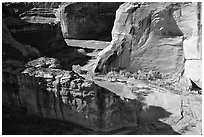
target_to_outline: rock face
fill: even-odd
[[[35,56],[39,56],[40,54],[40,53],[37,49],[32,47],[29,45],[25,45],[21,43],[14,39],[9,31],[9,30],[5,24],[3,22],[2,26],[3,30],[1,31],[3,31],[2,40],[3,46],[9,45],[17,50],[19,50],[23,56],[30,56],[28,55],[33,56],[31,55]]]
[[[15,39],[13,37],[10,32],[9,26],[16,26],[20,25],[27,24],[26,22],[22,20],[16,15],[11,7],[4,4],[3,5],[2,10],[3,10],[2,27],[2,40],[3,46],[5,45],[9,45],[14,48],[20,51],[23,55],[24,56],[32,55],[36,56],[35,55],[39,56],[40,54],[38,50],[28,45],[25,45],[19,42]]]
[[[115,12],[118,8],[121,3],[99,2],[88,2],[84,3],[78,2],[76,3],[67,3],[61,6],[59,10],[58,15],[60,19],[62,31],[64,38],[85,39],[101,39],[99,40],[106,39],[110,39],[111,29],[112,31],[113,24],[115,17]]]
[[[185,37],[185,39],[183,42],[184,54],[185,62],[185,66],[184,70],[183,79],[180,81],[187,81],[188,85],[189,85],[193,84],[190,82],[193,81],[197,86],[201,88],[202,86],[202,71],[201,67],[202,57],[202,43],[201,38],[202,40],[201,17],[201,3],[199,2],[197,3],[188,4],[184,5],[181,5],[181,9],[180,12],[182,15],[182,16],[175,18],[179,28],[180,28],[183,33]]]
[[[9,28],[9,26],[16,26],[25,24],[27,23],[22,20],[15,14],[13,9],[9,6],[5,4],[2,4],[2,47],[2,61],[3,71],[9,72],[12,73],[17,73],[24,68],[21,66],[26,62],[27,62],[30,57],[30,59],[41,56],[39,50],[35,48],[28,44],[24,44],[20,42],[13,37],[11,32]]]
[[[179,133],[184,134],[188,134],[187,129],[191,133],[201,134],[202,118],[202,110],[201,104],[202,100],[200,95],[194,95],[182,87],[176,90],[177,83],[171,85],[165,81],[159,73],[165,73],[176,78],[185,84],[194,84],[201,88],[201,57],[201,3],[170,3],[124,3],[122,6],[121,3],[2,3],[3,8],[2,39],[3,59],[2,64],[3,68],[2,77],[2,102],[3,106],[20,109],[27,114],[41,116],[39,117],[54,119],[71,122],[96,131],[106,132],[121,128],[122,131],[131,134],[175,134],[174,130]],[[112,28],[112,38],[110,45],[100,53],[95,68],[95,72],[106,73],[111,70],[125,69],[131,72],[125,73],[126,77],[130,77],[132,72],[137,72],[142,69],[139,74],[135,73],[140,80],[133,78],[111,82],[103,80],[96,76],[92,76],[92,72],[88,73],[84,72],[83,77],[79,74],[81,66],[86,64],[90,54],[91,49],[71,47],[65,43],[64,38],[89,39],[95,39],[106,40]],[[140,81],[142,78],[146,79],[146,71],[151,72],[152,81],[144,81],[148,83]],[[80,64],[80,66],[75,66],[76,73],[72,71],[67,71],[72,65]],[[161,80],[156,82],[159,86],[152,85],[153,80]],[[122,127],[135,127],[125,129],[130,131],[126,132]],[[115,10],[121,5],[117,12],[115,17]],[[37,58],[40,54],[46,57]],[[85,41],[80,41],[84,47]],[[86,67],[92,68],[89,63]],[[9,117],[9,115],[4,115],[4,117]],[[113,22],[115,18],[113,30]]]
[[[70,69],[72,65],[77,63],[81,65],[81,64],[86,63],[89,57],[83,54],[80,54],[76,49],[72,47],[68,47],[63,37],[60,26],[59,20],[55,17],[55,13],[60,3],[3,3],[3,58],[10,61],[4,62],[5,71],[10,72],[14,72],[13,67],[19,66],[19,68],[32,59],[36,58],[36,51],[39,58],[39,51],[41,54],[41,56],[45,56],[58,58],[60,61],[63,69]],[[6,46],[10,44],[12,46]],[[29,44],[31,46],[25,46]],[[24,69],[23,67],[21,71]],[[15,61],[14,63],[13,58]]]
[[[198,9],[197,3],[123,3],[117,11],[113,29],[112,32],[112,41],[110,45],[99,54],[98,62],[96,65],[95,72],[106,72],[111,70],[111,67],[117,67],[124,68],[130,71],[134,72],[141,69],[147,71],[156,70],[162,73],[168,73],[172,75],[180,74],[184,67],[184,56],[187,57],[186,52],[186,40],[189,39],[192,41],[191,36],[196,35],[201,31],[198,29],[197,25],[200,21],[199,17],[196,15],[201,13],[195,9]],[[192,48],[196,50],[193,54],[202,51],[192,47],[197,47],[199,40],[195,40],[196,43],[190,42],[196,46],[189,45]],[[185,66],[186,73],[190,71],[187,67],[188,65]],[[196,36],[196,39],[200,39],[201,32],[198,37]],[[190,77],[187,73],[188,77]],[[184,38],[189,37],[186,39]]]
[[[36,59],[27,63],[26,66],[27,67],[32,67],[39,68],[40,66],[40,68],[44,67],[53,68],[59,68],[60,66],[60,61],[54,58],[50,58],[43,57]]]
[[[109,131],[123,127],[130,126],[137,126],[137,114],[141,108],[141,104],[135,100],[128,99],[122,100],[120,97],[106,89],[98,86],[92,81],[86,80],[82,77],[72,71],[68,71],[46,67],[37,68],[31,67],[26,69],[23,73],[24,74],[14,75],[7,73],[3,73],[3,105],[8,104],[13,105],[18,107],[22,107],[26,110],[28,114],[32,114],[48,118],[57,119],[66,121],[70,121],[88,128],[98,131]]]
[[[17,21],[12,21],[10,16],[9,20],[7,20],[6,24],[11,33],[12,36],[21,43],[31,45],[41,51],[43,54],[60,49],[66,46],[66,44],[62,35],[59,22],[55,16],[56,8],[58,8],[57,6],[52,5],[52,3],[48,4],[44,3],[29,3],[25,4],[26,3],[21,3],[17,4],[13,3],[9,5],[13,8],[13,9],[19,11],[17,10],[22,9],[18,7],[19,4],[23,4],[29,9],[25,8],[25,12],[24,10],[16,13],[16,15],[19,19],[18,23],[12,23]]]

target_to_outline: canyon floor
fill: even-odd
[[[82,69],[86,70],[91,73],[81,75],[87,79],[90,79],[100,86],[106,88],[120,96],[122,98],[128,98],[137,99],[145,104],[143,109],[140,113],[138,119],[139,123],[139,128],[124,128],[105,133],[101,132],[95,132],[85,128],[78,126],[74,124],[55,120],[38,118],[38,117],[25,116],[22,119],[23,112],[17,110],[16,113],[9,113],[11,112],[10,108],[3,108],[9,111],[3,120],[3,134],[64,134],[62,135],[71,134],[73,135],[78,134],[127,134],[131,135],[136,134],[136,135],[167,134],[173,135],[178,134],[189,134],[198,135],[202,134],[202,95],[200,95],[195,91],[188,91],[180,88],[176,83],[174,88],[161,87],[157,85],[157,81],[153,82],[153,83],[145,81],[137,80],[132,81],[134,89],[127,86],[127,80],[123,80],[115,82],[109,82],[105,80],[105,76],[101,75],[97,76],[93,76],[90,70],[93,64],[97,57],[97,53],[103,49],[108,46],[109,42],[103,41],[98,41],[74,40],[66,41],[70,46],[83,48],[86,52],[86,54],[91,57],[83,63]]]

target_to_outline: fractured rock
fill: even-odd
[[[192,85],[191,81],[193,81],[198,87],[202,88],[202,80],[201,76],[202,72],[201,66],[202,54],[202,43],[201,38],[202,40],[202,35],[201,30],[202,32],[201,25],[201,13],[202,15],[201,8],[201,4],[200,2],[197,2],[189,4],[185,5],[181,5],[181,8],[182,16],[178,16],[178,12],[179,11],[175,12],[175,19],[177,23],[179,28],[181,29],[184,34],[185,39],[184,40],[183,44],[184,52],[185,64],[183,76],[181,81],[185,79],[187,80],[185,81],[190,81],[186,86],[188,87]]]
[[[129,127],[129,126],[137,128],[137,121],[138,123],[137,114],[141,107],[141,103],[136,100],[128,99],[122,100],[119,96],[105,88],[99,86],[92,81],[87,80],[80,76],[75,72],[49,68],[37,68],[31,67],[33,71],[27,69],[21,74],[17,75],[13,75],[11,78],[9,73],[3,73],[4,77],[3,84],[8,85],[15,82],[19,87],[15,90],[18,90],[15,95],[9,93],[14,91],[5,89],[3,91],[4,100],[3,101],[5,104],[15,102],[16,107],[22,107],[27,110],[28,113],[36,115],[47,118],[57,119],[72,122],[74,123],[96,131],[105,131],[105,132],[124,127]],[[17,81],[14,81],[13,77],[17,77]]]
[[[51,58],[41,57],[39,58],[34,60],[27,63],[26,66],[27,67],[36,67],[36,68],[41,67],[48,68],[46,67],[51,68],[59,68],[60,67],[60,63],[59,60],[58,60],[54,58]]]
[[[198,87],[202,88],[202,68],[201,63],[202,65],[202,60],[186,60],[185,65],[184,72],[183,76],[188,79],[194,82]],[[191,86],[192,84],[190,81],[189,85]]]

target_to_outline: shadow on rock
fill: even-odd
[[[164,108],[156,106],[146,106],[148,107],[143,107],[143,108],[140,112],[138,116],[138,122],[139,126],[140,126],[138,131],[134,132],[135,131],[128,133],[131,134],[169,134],[178,135],[179,133],[174,131],[172,127],[169,125],[165,123],[160,121],[160,119],[164,119],[169,117],[172,113],[169,112],[164,109]]]
[[[82,66],[86,65],[91,57],[83,53],[78,52],[77,49],[78,48],[72,47],[66,46],[68,47],[65,47],[59,50],[57,50],[54,52],[46,53],[45,55],[48,57],[56,58],[60,60],[61,68],[62,69],[66,70],[70,70],[72,69],[72,65],[78,65]]]
[[[115,130],[105,133],[101,133],[99,132],[94,134],[107,135],[145,135],[179,135],[181,134],[177,132],[173,130],[173,129],[170,125],[160,121],[160,119],[164,119],[169,117],[172,113],[169,112],[164,109],[164,108],[156,106],[148,106],[147,108],[143,107],[139,113],[138,116],[138,127],[125,127]]]

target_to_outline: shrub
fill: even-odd
[[[86,51],[83,49],[78,49],[77,51],[82,54],[86,54]]]
[[[149,75],[144,72],[140,70],[138,70],[137,74],[138,72],[138,76],[137,79],[144,80],[148,79],[147,78],[147,75]]]
[[[117,67],[111,67],[111,71],[115,71],[115,72],[119,73],[119,68]]]
[[[110,71],[110,72],[106,74],[106,77],[107,81],[112,81],[110,82],[114,81],[117,81],[118,77],[118,74],[114,71]]]
[[[132,76],[132,74],[130,72],[126,72],[125,75],[126,78],[131,78]]]
[[[82,72],[80,65],[72,65],[72,70],[77,73],[81,74]]]
[[[119,73],[121,76],[125,76],[125,75],[127,71],[125,70],[120,70]]]
[[[161,79],[162,79],[162,74],[161,73],[157,71],[151,71],[153,70],[149,71],[148,76],[147,75],[148,80]]]
[[[150,71],[149,72],[147,78],[149,80],[153,80],[154,76],[154,72],[152,70]]]
[[[154,78],[158,79],[162,79],[162,74],[161,73],[157,71],[156,73],[155,71]]]
[[[137,79],[138,77],[138,73],[136,72],[135,71],[132,75],[134,79]]]

